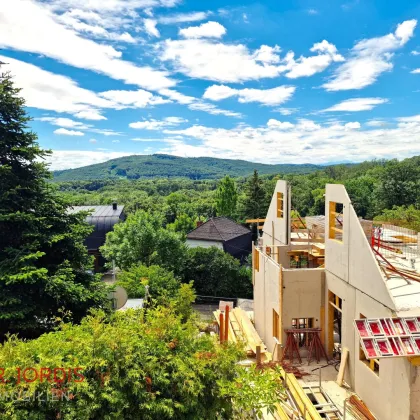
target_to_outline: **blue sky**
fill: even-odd
[[[273,163],[330,163],[385,158],[404,158],[420,153],[420,39],[419,34],[420,2],[408,0],[394,2],[359,0],[342,1],[336,0],[267,1],[109,0],[3,0],[0,12],[0,61],[7,63],[3,68],[11,71],[26,100],[41,145],[52,150],[51,169],[63,169],[87,165],[130,154],[168,153],[186,157],[209,156]]]

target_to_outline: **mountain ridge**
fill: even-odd
[[[206,157],[188,158],[163,154],[155,154],[151,155],[132,155],[109,160],[105,162],[72,169],[53,171],[53,180],[57,182],[103,179],[130,179],[173,178],[183,177],[196,180],[205,179],[217,179],[227,175],[234,177],[249,176],[256,168],[261,175],[269,175],[281,173],[310,173],[324,168],[324,166],[306,163],[302,164],[266,164],[240,160]]]

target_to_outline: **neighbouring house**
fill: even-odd
[[[111,205],[95,206],[74,206],[69,209],[69,213],[77,213],[83,211],[92,213],[85,219],[89,224],[94,226],[93,232],[86,238],[85,243],[89,253],[89,254],[95,256],[94,265],[95,272],[97,272],[103,267],[105,262],[98,249],[105,243],[106,234],[111,231],[112,231],[115,224],[125,220],[124,207],[115,203]]]
[[[381,420],[420,419],[420,328],[420,235],[416,232],[395,226],[359,219],[344,186],[327,184],[325,198],[325,216],[310,217],[294,219],[291,212],[291,189],[286,181],[278,181],[264,224],[262,237],[253,252],[254,313],[256,329],[275,359],[281,359],[286,345],[286,329],[321,328],[320,339],[329,357],[340,357],[344,350],[348,355],[344,379],[354,392],[359,395],[376,417]],[[385,323],[399,322],[397,318],[404,318],[401,323],[413,331],[404,338],[398,327],[392,333],[387,330]],[[294,336],[300,351],[304,356],[308,345],[306,332]],[[365,333],[377,337],[365,341],[355,320],[366,329]]]
[[[214,246],[243,261],[252,251],[252,232],[247,228],[226,217],[216,217],[208,220],[207,222],[198,224],[197,228],[187,234],[187,245],[190,247],[202,247],[206,248]]]

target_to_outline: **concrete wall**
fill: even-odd
[[[376,300],[382,303],[392,310],[395,310],[395,305],[391,297],[380,270],[375,257],[368,242],[345,189],[344,185],[328,184],[326,190],[326,201],[325,206],[326,219],[325,224],[326,228],[325,251],[325,266],[326,270],[342,280],[349,283],[359,290],[367,294]],[[343,237],[341,242],[328,237],[329,215],[329,202],[343,203]]]
[[[342,280],[326,270],[325,297],[326,312],[325,326],[328,326],[328,289],[342,299],[342,348],[349,348],[349,356],[345,376],[345,380],[364,401],[372,412],[381,420],[409,419],[410,407],[410,394],[411,366],[408,360],[404,358],[380,359],[379,375],[372,371],[363,361],[359,360],[359,351],[360,347],[358,335],[353,325],[354,319],[359,318],[361,314],[369,318],[388,317],[392,316],[392,311],[387,307],[354,287],[350,284]],[[325,327],[325,340],[328,341],[328,334]]]
[[[410,420],[416,420],[420,419],[420,367],[411,366],[411,377],[412,379],[410,397],[410,410],[411,416]]]
[[[290,239],[290,218],[291,200],[290,187],[286,181],[277,181],[275,189],[266,217],[263,229],[263,242],[264,246],[277,245],[286,245]],[[283,200],[284,205],[283,210],[284,214],[283,218],[277,217],[277,193],[279,192],[283,193]]]
[[[186,243],[190,248],[200,247],[207,248],[214,246],[222,250],[223,250],[223,244],[222,242],[214,241],[203,240],[193,239],[188,239],[187,238]]]
[[[259,252],[260,262],[260,268],[258,272],[254,270],[254,316],[256,328],[260,336],[270,352],[274,350],[275,344],[273,337],[273,308],[280,316],[280,300],[279,293],[280,271],[280,266],[271,259],[263,254]]]
[[[325,289],[326,321],[324,325],[328,326],[328,289],[342,299],[342,347],[349,348],[349,356],[345,379],[365,402],[371,411],[381,420],[410,419],[410,392],[412,376],[412,368],[408,360],[404,358],[380,359],[379,375],[372,371],[363,361],[359,360],[359,338],[353,324],[354,319],[359,318],[361,314],[369,318],[390,317],[395,316],[395,305],[386,285],[370,246],[344,187],[340,185],[327,185],[326,192],[326,228],[325,253],[326,285]],[[329,201],[343,203],[343,240],[339,241],[328,238],[329,215]],[[325,330],[325,340],[328,341],[328,334]]]
[[[286,340],[286,335],[283,329],[292,327],[292,318],[314,318],[314,327],[320,327],[320,313],[322,297],[322,283],[323,269],[285,269],[283,272],[283,322],[282,332],[284,345]]]

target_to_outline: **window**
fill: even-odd
[[[279,340],[280,334],[280,330],[279,332],[280,327],[279,322],[279,314],[273,309],[272,313],[273,317],[272,325],[273,329],[272,334],[277,340]]]
[[[259,253],[258,249],[254,248],[254,269],[257,271],[259,271]]]
[[[341,352],[342,323],[343,301],[339,296],[328,290],[328,353],[333,356]]]
[[[341,242],[343,241],[343,220],[342,216],[343,212],[343,203],[329,202],[329,239],[333,239],[337,240]]]
[[[284,214],[284,202],[283,197],[284,199],[284,194],[280,192],[278,192],[277,195],[277,217],[279,218],[283,218]]]
[[[368,367],[376,374],[379,376],[379,374],[380,364],[379,359],[367,359],[361,345],[359,344],[359,360],[361,361]],[[360,319],[365,319],[366,317],[362,314],[360,314]]]
[[[292,321],[292,329],[300,329],[313,328],[314,324],[314,318],[293,318]],[[309,347],[309,334],[307,333],[300,333],[302,334],[298,334],[298,346],[301,347]]]

